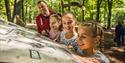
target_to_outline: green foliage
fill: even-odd
[[[6,13],[4,0],[0,0],[0,17],[2,18],[6,18]]]
[[[39,11],[37,7],[37,2],[40,0],[24,0],[24,18],[26,22],[32,22],[39,13]],[[113,0],[112,12],[111,23],[112,24],[116,23],[116,21],[123,20],[125,20],[125,0]],[[85,6],[85,21],[94,20],[96,19],[96,14],[97,8],[96,10],[97,4],[97,0],[86,0],[84,6],[85,4],[84,8]],[[102,0],[100,8],[100,18],[99,20],[106,25],[108,24],[106,24],[107,20],[108,8],[107,0]],[[62,13],[61,0],[45,0],[47,3],[49,7],[50,8],[54,10],[55,12],[63,14]],[[70,8],[70,12],[72,12],[77,17],[78,21],[81,21],[82,15],[82,8],[77,7],[75,6],[71,6]],[[1,17],[4,17],[2,18],[7,19],[6,16],[5,4],[4,0],[0,0],[0,13]],[[13,12],[14,2],[14,0],[10,0],[10,6],[11,12]],[[80,2],[78,3],[82,4],[82,1],[84,0],[69,0],[71,2]],[[63,0],[65,4],[68,3],[68,0],[64,0]],[[64,10],[65,12],[68,11],[68,8],[65,8]]]

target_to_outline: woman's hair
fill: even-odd
[[[58,23],[61,23],[61,14],[57,13],[58,14],[53,14],[49,17],[51,18],[55,18]],[[62,23],[60,26],[59,24],[59,29],[61,32],[62,27]]]
[[[93,37],[100,36],[100,42],[102,42],[104,38],[104,31],[102,27],[100,27],[102,26],[98,24],[100,23],[94,22],[86,22],[82,24],[79,25],[83,27],[85,27],[83,26],[88,27],[88,30],[89,28],[92,33],[92,35]]]

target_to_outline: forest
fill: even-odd
[[[106,28],[110,28],[119,21],[124,21],[125,19],[125,0],[45,0],[47,3],[49,7],[50,8],[54,11],[58,13],[59,13],[63,14],[61,13],[68,11],[72,12],[77,18],[79,22],[90,21],[92,20],[95,21],[102,23]],[[29,23],[34,22],[35,18],[39,13],[37,6],[37,1],[39,0],[0,0],[0,17],[6,20],[7,21],[14,22],[15,16],[18,15],[19,15],[23,22],[24,21],[25,23]]]
[[[122,22],[122,23],[124,26],[124,31],[125,29],[125,0],[45,0],[47,3],[48,7],[52,10],[57,13],[64,14],[62,13],[69,11],[67,12],[72,12],[76,17],[78,22],[80,23],[90,21],[94,21],[100,23],[105,29],[105,35],[104,33],[105,38],[103,46],[102,52],[108,56],[111,61],[111,63],[124,63],[125,61],[125,35],[124,38],[124,42],[123,47],[117,48],[119,47],[115,47],[114,36],[114,29],[118,22]],[[3,21],[15,23],[16,19],[16,15],[19,15],[20,19],[26,24],[33,23],[34,25],[36,17],[40,12],[37,6],[37,2],[40,0],[0,0],[0,20],[5,20]]]

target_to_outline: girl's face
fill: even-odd
[[[58,30],[60,23],[55,19],[57,18],[50,18],[50,28],[56,30]]]
[[[69,14],[65,15],[62,17],[62,22],[63,28],[67,30],[71,30],[73,27],[74,25],[75,27],[75,17],[74,19],[73,15]]]
[[[91,49],[95,47],[95,39],[92,35],[92,31],[91,33],[90,30],[86,27],[79,27],[78,30],[78,34],[77,43],[80,49],[82,50],[86,50]]]

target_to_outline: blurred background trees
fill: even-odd
[[[90,21],[96,21],[100,23],[103,23],[101,24],[107,27],[105,28],[111,28],[111,26],[115,24],[119,21],[124,21],[125,23],[125,0],[45,0],[47,3],[49,7],[50,8],[54,10],[55,12],[63,14],[61,13],[68,11],[73,13],[77,18],[79,22]],[[37,1],[39,0],[0,0],[0,18],[2,19],[6,19],[4,20],[14,22],[15,16],[18,15],[19,15],[23,22],[24,21],[25,23],[29,23],[34,22],[35,18],[39,13],[37,6]]]

